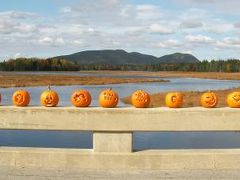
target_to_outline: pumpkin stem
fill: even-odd
[[[48,85],[48,89],[50,92],[51,88],[50,85]]]
[[[110,87],[109,90],[112,90],[112,87]]]

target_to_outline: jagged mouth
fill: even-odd
[[[217,102],[215,98],[213,97],[209,97],[208,100],[205,100],[205,103],[209,105],[215,105]]]
[[[238,102],[240,101],[240,96],[234,96],[233,99]]]
[[[75,101],[77,102],[86,101],[86,99],[84,95],[82,94],[77,94],[74,98]]]
[[[52,105],[53,103],[53,97],[51,96],[47,96],[45,100],[45,103],[48,105]]]
[[[140,93],[135,96],[137,96],[136,100],[140,102],[147,102],[146,94]]]

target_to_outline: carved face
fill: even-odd
[[[78,90],[80,91],[76,91],[72,94],[71,99],[72,104],[77,107],[86,107],[90,105],[91,101],[91,96],[89,92],[85,90]]]
[[[138,90],[134,92],[131,97],[132,105],[138,108],[145,108],[149,106],[150,102],[150,95],[146,92],[142,90]]]
[[[52,107],[57,106],[58,102],[59,102],[59,98],[57,93],[55,91],[49,90],[44,91],[41,95],[40,100],[42,105],[46,107]]]
[[[236,108],[240,108],[240,92],[234,92],[230,93],[227,97],[227,103],[229,107]]]
[[[174,93],[168,93],[165,98],[165,102],[167,107],[173,108],[177,108],[182,107],[183,103],[183,95],[181,93],[177,92],[172,92]]]
[[[204,93],[201,97],[201,104],[203,107],[210,108],[216,107],[218,103],[218,99],[215,93],[211,92],[206,92],[208,93]]]
[[[17,106],[27,106],[29,104],[30,100],[30,96],[28,92],[24,90],[19,90],[15,92],[14,93],[12,97],[13,104]]]
[[[99,98],[99,104],[103,107],[108,108],[112,108],[117,106],[118,102],[118,94],[114,91],[110,89],[109,90],[105,90],[100,93]]]

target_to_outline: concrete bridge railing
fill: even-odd
[[[93,149],[74,149],[52,148],[40,148],[0,147],[0,166],[52,168],[75,168],[98,169],[196,169],[240,169],[240,149],[213,149],[173,150],[154,150],[134,151],[132,147],[132,134],[136,131],[240,131],[240,109],[223,108],[207,109],[199,107],[191,108],[172,109],[166,108],[150,108],[146,109],[126,108],[119,108],[107,109],[94,107],[90,108],[58,107],[54,108],[32,107],[21,108],[15,107],[6,107],[2,106],[0,109],[0,129],[17,130],[67,130],[74,131],[78,130],[87,131],[93,131]]]

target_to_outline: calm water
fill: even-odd
[[[92,106],[98,106],[97,100],[99,92],[104,89],[111,87],[119,93],[120,97],[124,97],[131,94],[134,91],[138,89],[142,89],[152,93],[177,90],[182,91],[188,90],[189,91],[195,91],[223,89],[236,87],[240,87],[240,81],[228,81],[204,79],[182,78],[163,78],[171,81],[167,83],[139,83],[109,85],[65,86],[55,86],[51,87],[58,92],[60,96],[60,106],[70,106],[70,102],[69,100],[72,92],[78,89],[88,89],[92,95],[93,99]],[[214,132],[156,132],[147,132],[143,133],[137,132],[134,135],[134,149],[153,149],[160,148],[162,149],[171,148],[235,148],[240,147],[240,132],[226,132],[222,133]],[[18,131],[0,130],[0,146],[20,146],[53,147],[76,148],[92,148],[92,132],[76,132],[42,131]],[[28,87],[23,89],[25,89],[29,91],[31,95],[31,105],[39,105],[39,97],[42,91],[46,89],[46,87]],[[7,105],[11,104],[10,100],[13,92],[19,88],[0,88],[0,90],[3,99],[2,104]],[[126,106],[121,101],[118,106]],[[120,76],[125,77],[137,78],[136,76]],[[72,76],[80,73],[70,73]],[[80,74],[84,76],[90,74]]]
[[[217,80],[207,79],[182,78],[181,78],[162,78],[170,81],[171,82],[162,83],[158,82],[150,83],[133,83],[123,84],[101,85],[90,85],[58,86],[52,86],[52,89],[57,91],[60,97],[60,101],[59,106],[70,106],[70,97],[72,93],[76,90],[81,89],[87,89],[91,93],[93,100],[91,106],[98,106],[98,94],[104,89],[108,88],[112,88],[119,93],[120,98],[125,97],[129,95],[136,90],[141,89],[145,90],[150,93],[154,93],[168,91],[198,91],[209,90],[226,89],[236,87],[240,87],[240,81]],[[27,87],[23,88],[29,91],[31,95],[31,100],[30,105],[39,105],[39,97],[42,91],[46,90],[47,87]],[[11,99],[13,92],[20,88],[0,88],[0,92],[2,95],[2,104],[7,105],[11,105]],[[127,106],[121,102],[120,101],[119,106]],[[134,75],[130,77],[135,77]]]

